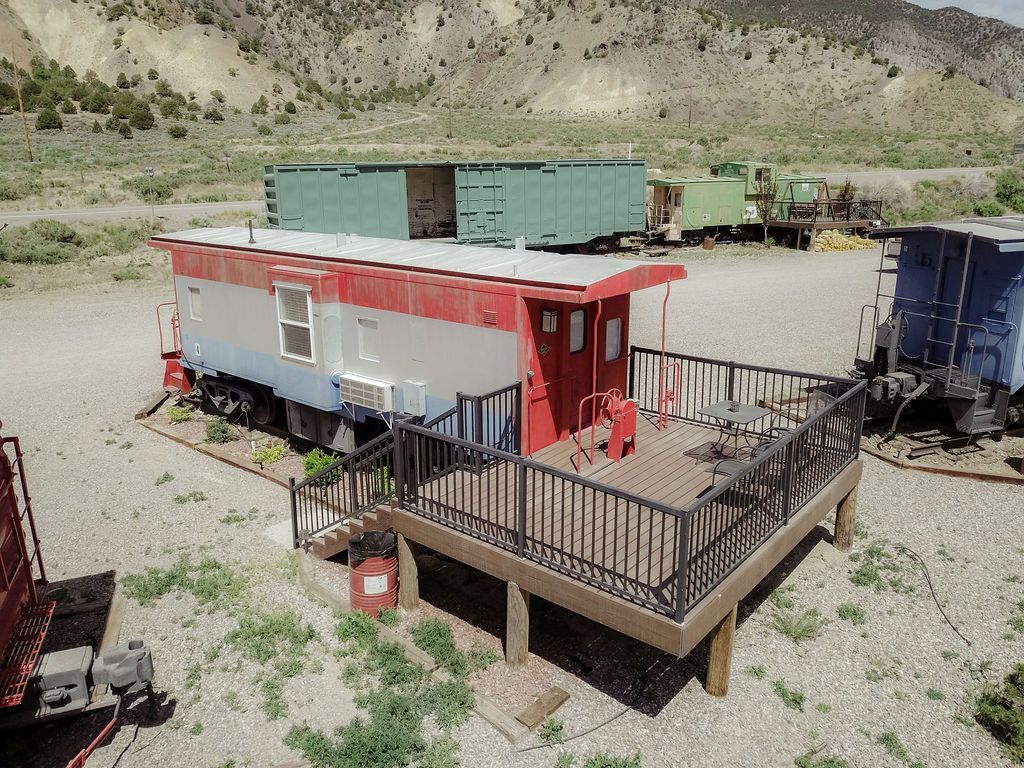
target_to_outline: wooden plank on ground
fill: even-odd
[[[161,390],[153,395],[146,401],[141,409],[134,416],[135,420],[139,420],[147,418],[157,411],[170,395],[169,392]]]
[[[531,730],[539,726],[546,718],[552,714],[569,699],[569,693],[558,686],[552,686],[533,701],[516,719]]]
[[[512,743],[516,743],[530,734],[530,730],[515,718],[503,711],[492,700],[477,693],[475,710],[483,718],[498,730]]]

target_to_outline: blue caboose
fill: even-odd
[[[1024,276],[1024,216],[970,219],[887,228],[869,234],[873,239],[888,240],[899,238],[899,250],[883,248],[883,260],[896,260],[896,285],[891,295],[882,289],[882,274],[893,270],[880,268],[877,302],[864,308],[873,312],[874,337],[870,357],[862,357],[858,339],[857,371],[871,381],[870,394],[874,402],[901,406],[920,397],[945,402],[959,431],[969,435],[999,432],[1014,424],[1024,422],[1024,342],[1020,333],[1024,320],[1024,294],[1019,290]]]

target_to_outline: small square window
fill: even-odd
[[[359,354],[361,359],[373,362],[380,362],[380,357],[378,330],[378,320],[367,318],[357,318],[358,329]]]
[[[621,318],[612,318],[607,321],[606,326],[606,340],[605,361],[612,361],[617,359],[621,356],[622,338],[622,322]]]
[[[572,312],[570,316],[569,347],[569,353],[578,353],[584,349],[586,342],[586,315],[585,310],[580,309]]]
[[[191,320],[200,321],[203,319],[203,313],[201,293],[199,288],[193,287],[188,287],[189,308],[189,312]]]
[[[546,333],[555,333],[557,330],[557,322],[558,314],[556,310],[546,309],[541,310],[541,330]]]

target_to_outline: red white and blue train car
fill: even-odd
[[[646,263],[607,257],[496,249],[444,243],[240,228],[209,228],[154,236],[149,245],[170,251],[176,298],[173,348],[163,352],[168,368],[164,383],[186,391],[196,387],[220,411],[261,425],[277,420],[291,433],[344,452],[384,431],[394,417],[410,416],[429,421],[454,407],[459,393],[480,395],[523,381],[522,450],[527,454],[565,438],[577,427],[579,403],[592,393],[627,388],[630,293],[686,277],[683,265]]]

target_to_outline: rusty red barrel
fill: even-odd
[[[398,562],[396,552],[396,537],[394,533],[378,531],[369,531],[352,537],[349,542],[350,584],[350,605],[353,610],[360,610],[377,618],[381,609],[398,606]]]

